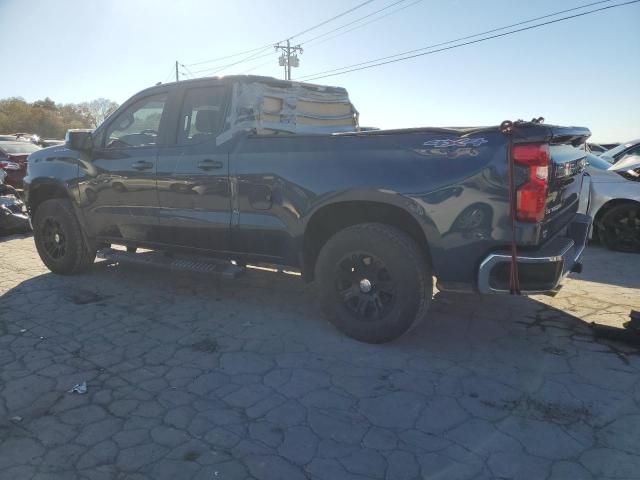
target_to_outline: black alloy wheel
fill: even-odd
[[[395,292],[396,286],[384,262],[375,256],[364,252],[359,252],[345,256],[338,264],[338,270],[336,274],[336,288],[343,301],[347,311],[351,312],[357,319],[381,319],[391,310],[396,297]]]
[[[364,223],[351,226],[337,232],[322,247],[316,262],[316,276],[321,304],[329,321],[342,332],[354,339],[369,343],[382,343],[391,341],[407,333],[423,319],[431,300],[433,287],[430,260],[416,241],[404,232],[393,226],[375,223]]]
[[[33,227],[35,244],[40,257],[45,265],[54,273],[65,274],[72,274],[87,270],[93,264],[96,253],[96,247],[85,235],[76,216],[70,200],[56,198],[45,201],[38,205],[33,216]]]
[[[60,222],[55,218],[48,217],[44,221],[42,228],[42,241],[44,248],[44,250],[49,257],[54,260],[59,260],[64,257],[66,250],[66,237]]]

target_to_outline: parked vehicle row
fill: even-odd
[[[17,133],[13,134],[4,134],[0,135],[0,170],[5,171],[6,175],[5,183],[19,189],[22,189],[22,180],[26,173],[26,160],[29,154],[42,148],[64,144],[64,140],[48,139],[41,139],[38,135],[27,133]]]
[[[23,233],[31,230],[31,225],[25,207],[24,202],[18,198],[18,193],[12,186],[4,184],[6,174],[4,170],[0,169],[0,235],[4,235],[12,233]]]
[[[29,142],[19,141],[0,141],[0,169],[6,173],[5,183],[19,189],[23,187],[23,179],[26,174],[27,168],[27,157],[32,153],[42,148]]]

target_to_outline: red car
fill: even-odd
[[[0,141],[0,169],[3,169],[7,174],[5,183],[21,190],[23,183],[23,179],[26,174],[27,158],[29,154],[41,149],[39,146],[23,141]]]

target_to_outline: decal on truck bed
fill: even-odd
[[[485,139],[481,137],[479,138],[465,138],[443,139],[435,139],[424,142],[422,146],[430,146],[438,148],[457,147],[467,147],[469,146],[478,147],[483,144],[489,142]]]

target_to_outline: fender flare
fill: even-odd
[[[398,192],[383,189],[362,188],[330,193],[315,204],[303,217],[299,234],[300,242],[300,252],[304,251],[304,238],[309,226],[316,214],[325,208],[343,203],[365,202],[382,204],[400,209],[407,213],[417,224],[426,240],[426,247],[431,259],[434,271],[438,270],[437,260],[442,247],[442,237],[435,224],[423,207],[415,200]]]

